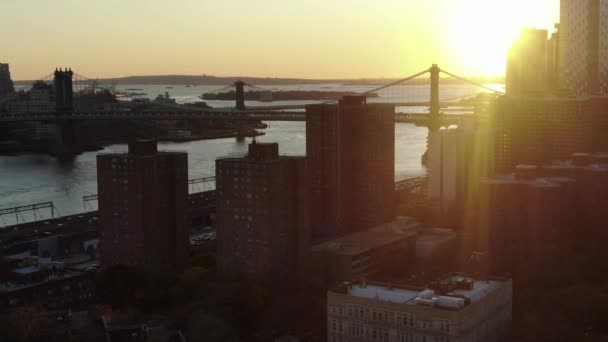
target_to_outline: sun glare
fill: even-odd
[[[497,1],[491,0],[462,0],[457,2],[456,11],[450,18],[449,33],[455,56],[465,72],[471,75],[486,76],[503,75],[505,70],[506,54],[509,47],[516,38],[523,26],[535,26],[541,28],[547,28],[546,16],[541,5],[525,0]]]

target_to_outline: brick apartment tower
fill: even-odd
[[[287,281],[294,280],[309,248],[309,237],[308,226],[305,222],[307,201],[303,199],[304,194],[305,157],[295,157],[279,156],[277,143],[253,143],[249,145],[248,155],[244,157],[219,159],[216,162],[217,210],[217,254],[218,270],[225,274],[244,274],[255,278],[279,281]]]
[[[313,239],[320,240],[367,229],[392,221],[394,217],[395,140],[394,105],[367,104],[365,96],[346,96],[336,105],[322,104],[308,106],[306,131],[307,149],[307,164],[309,169],[310,215],[311,232]]]
[[[128,153],[98,155],[97,160],[99,208],[101,219],[100,247],[103,267],[121,264],[153,267],[163,269],[179,269],[187,265],[189,241],[186,220],[186,207],[188,203],[188,172],[187,153],[167,152],[158,152],[155,140],[141,140],[129,143]]]

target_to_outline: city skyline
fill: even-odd
[[[608,0],[307,0],[141,1],[4,0],[0,15],[0,195],[0,341],[159,341],[239,341],[416,342],[599,341],[608,339],[608,230]]]
[[[329,3],[315,1],[285,6],[274,0],[260,4],[237,0],[219,3],[203,3],[186,0],[169,7],[159,1],[147,1],[145,6],[135,2],[108,1],[95,4],[66,1],[52,3],[34,0],[4,3],[3,31],[13,33],[0,36],[0,45],[4,47],[3,62],[10,62],[14,80],[38,79],[58,67],[69,67],[90,78],[118,77],[134,75],[205,74],[224,76],[292,77],[317,79],[350,78],[402,77],[436,62],[455,72],[472,76],[500,76],[504,75],[505,53],[523,25],[549,29],[559,20],[559,0],[542,0],[531,4],[521,0],[506,2],[499,1],[465,0],[458,1],[438,0],[423,2],[384,0],[376,3],[336,1]]]

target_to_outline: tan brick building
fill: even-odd
[[[508,341],[512,316],[512,280],[496,278],[485,280],[476,280],[462,275],[451,275],[431,284],[430,288],[401,286],[368,282],[346,283],[333,290],[328,292],[327,307],[328,341],[440,342]]]

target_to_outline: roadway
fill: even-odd
[[[53,112],[30,113],[24,114],[6,114],[0,115],[0,123],[17,122],[34,122],[38,121],[49,122],[88,121],[112,120],[117,121],[130,121],[135,120],[139,121],[180,120],[233,120],[256,121],[306,121],[306,114],[303,112],[285,111],[259,111],[249,110],[245,111],[229,110],[175,111],[171,110],[163,110],[159,111],[119,111],[107,112],[103,111],[95,112],[80,112],[57,114]],[[427,120],[429,114],[421,113],[396,113],[395,118],[396,122],[405,123],[422,123]],[[453,120],[457,120],[463,117],[471,117],[471,113],[465,114],[449,114],[443,117]]]

